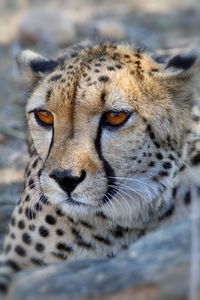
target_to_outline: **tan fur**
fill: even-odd
[[[32,153],[25,178],[26,187],[22,200],[14,212],[9,232],[6,238],[3,259],[13,259],[21,269],[43,264],[48,264],[62,260],[90,257],[102,257],[115,255],[146,232],[187,212],[184,201],[185,194],[176,199],[173,188],[181,186],[180,179],[183,175],[179,174],[185,158],[190,165],[190,156],[187,145],[188,133],[192,126],[191,111],[194,101],[194,81],[199,69],[198,59],[187,68],[167,68],[165,63],[157,63],[151,54],[135,50],[129,46],[106,43],[81,50],[75,57],[68,55],[55,66],[49,73],[33,71],[25,54],[19,56],[18,60],[21,66],[33,81],[39,80],[27,104],[27,116]],[[70,197],[49,174],[54,170],[70,170],[73,177],[80,178],[83,171],[87,174],[71,193]],[[106,113],[111,111],[125,111],[131,114],[124,126],[110,129],[101,123]],[[34,109],[41,109],[51,112],[54,119],[53,128],[48,129],[39,125],[34,115]],[[49,234],[45,237],[40,232],[41,226],[46,228]],[[42,252],[35,248],[40,242],[46,248]],[[23,239],[22,253],[16,248]],[[68,246],[68,250],[59,247],[59,242]],[[23,237],[24,232],[29,235],[30,243]],[[24,221],[24,228],[20,228],[20,221]],[[27,215],[27,210],[31,209],[32,216]],[[31,231],[29,225],[34,225],[35,230]],[[48,203],[43,203],[43,198],[48,199]],[[52,218],[47,221],[49,214]]]

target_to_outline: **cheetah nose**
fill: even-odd
[[[63,170],[58,170],[54,169],[49,175],[49,177],[55,180],[62,189],[66,192],[67,192],[68,196],[70,196],[72,191],[77,187],[79,183],[80,183],[84,180],[86,176],[86,172],[83,170],[82,169],[80,177],[71,175],[73,174],[71,169]]]

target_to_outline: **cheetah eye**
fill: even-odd
[[[131,114],[123,111],[121,112],[111,112],[113,111],[106,113],[105,115],[104,124],[108,126],[116,127],[121,125],[125,123],[129,117],[130,115]]]
[[[50,112],[42,110],[37,110],[39,111],[35,111],[35,116],[37,121],[40,125],[48,127],[52,125],[53,123],[53,116]]]

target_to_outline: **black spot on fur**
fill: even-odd
[[[25,228],[25,224],[23,220],[20,220],[18,223],[18,228],[20,229],[24,229]]]
[[[59,259],[63,260],[67,260],[67,256],[62,252],[54,251],[52,251],[51,254]]]
[[[85,241],[81,239],[82,240],[78,240],[77,242],[77,246],[78,245],[84,248],[89,249],[94,249],[94,245],[91,245],[93,244],[87,241]]]
[[[94,239],[106,245],[111,245],[111,241],[107,238],[99,235],[93,235]]]
[[[38,201],[34,206],[37,211],[41,211],[42,209],[42,207]]]
[[[56,74],[52,76],[51,75],[50,81],[53,82],[59,80],[62,76],[62,74]]]
[[[82,220],[78,221],[80,222],[80,224],[87,228],[92,229],[93,229],[93,226],[87,222]]]
[[[38,159],[35,159],[35,160],[32,165],[32,168],[35,168],[36,167],[38,163]]]
[[[163,158],[163,156],[159,151],[156,155],[156,157],[160,160],[164,159]]]
[[[34,224],[30,224],[29,227],[29,228],[31,231],[35,231],[35,225]]]
[[[125,235],[124,234],[128,232],[129,228],[126,228],[119,225],[117,225],[115,229],[111,232],[115,238],[121,238]]]
[[[109,66],[106,68],[110,71],[114,71],[116,69],[112,66]]]
[[[155,135],[153,131],[152,133],[152,128],[150,124],[148,124],[146,128],[146,130],[148,133],[151,139],[155,139]]]
[[[56,220],[55,217],[54,217],[51,215],[47,215],[45,219],[46,222],[51,225],[55,225],[56,224]]]
[[[57,235],[62,236],[64,233],[65,232],[61,229],[57,229],[56,231]]]
[[[28,219],[30,220],[35,218],[35,216],[36,216],[34,211],[30,208],[26,208],[25,213]]]
[[[44,261],[38,258],[33,257],[33,258],[30,259],[30,260],[34,265],[39,266],[44,266],[47,265],[43,262]]]
[[[199,122],[200,120],[200,116],[193,116],[192,119],[194,122]]]
[[[149,135],[151,139],[155,139],[155,134],[153,132],[149,132]]]
[[[49,202],[47,198],[47,197],[42,194],[40,196],[40,201],[44,204],[48,204]]]
[[[178,56],[173,57],[168,63],[166,67],[167,68],[171,67],[178,68],[185,70],[189,69],[195,62],[197,58],[197,57],[193,55],[188,56],[184,55],[186,56],[176,55]]]
[[[105,82],[109,81],[109,77],[105,75],[100,76],[98,79],[101,83],[102,82],[107,83]]]
[[[30,179],[28,183],[28,187],[31,189],[34,189],[35,188],[35,184],[33,180],[34,179]]]
[[[14,233],[11,233],[10,236],[12,239],[15,239],[16,237]]]
[[[30,197],[28,193],[25,198],[25,201],[28,201],[26,202],[30,201]]]
[[[174,156],[171,154],[169,154],[168,158],[172,160],[175,160]]]
[[[119,69],[123,68],[122,67],[122,65],[118,64],[116,64],[116,68]]]
[[[39,228],[39,232],[42,237],[46,237],[49,236],[49,232],[47,228],[44,226],[40,226]]]
[[[107,93],[103,92],[101,94],[101,100],[104,105],[105,101],[106,94]]]
[[[97,211],[96,216],[106,220],[108,218],[102,213],[104,212],[98,212]]]
[[[184,197],[184,202],[187,206],[188,205],[191,203],[191,195],[190,191],[187,191]]]
[[[158,148],[160,148],[160,144],[156,141],[155,140],[154,145]]]
[[[16,220],[15,222],[15,218],[14,215],[11,219],[11,225],[14,226],[15,226]]]
[[[62,216],[64,216],[64,214],[61,209],[56,209],[56,214],[61,217]]]
[[[163,163],[163,168],[166,169],[170,169],[172,166],[170,162],[166,161],[164,162]]]
[[[135,156],[131,157],[132,160],[136,160],[137,158],[137,156]]]
[[[166,176],[170,175],[167,173],[169,172],[164,171],[160,171],[158,174],[163,177]]]
[[[75,222],[73,218],[69,216],[67,217],[70,223],[75,224]]]
[[[196,154],[191,160],[191,164],[194,165],[198,165],[200,162],[200,152]]]
[[[77,229],[73,227],[71,230],[73,235],[78,239],[82,240],[82,237],[80,233]]]
[[[40,177],[42,172],[42,170],[41,168],[38,172],[38,177]]]
[[[152,128],[150,124],[148,124],[146,128],[146,131],[151,132]]]
[[[29,234],[25,232],[22,236],[22,238],[23,242],[29,245],[30,245],[32,241],[30,235]]]
[[[60,242],[60,243],[57,244],[57,249],[63,251],[72,252],[73,250],[72,246],[65,243]]]
[[[175,199],[177,191],[177,187],[174,187],[172,191],[172,195],[173,199]]]
[[[151,167],[155,166],[155,162],[153,161],[152,161],[147,165],[150,167]]]
[[[26,256],[26,252],[24,248],[22,246],[18,245],[15,247],[15,251],[19,256],[24,257]]]
[[[41,252],[43,252],[45,248],[45,246],[44,245],[40,243],[36,243],[35,247],[36,251]]]

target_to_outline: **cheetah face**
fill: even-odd
[[[143,217],[147,222],[153,211],[158,211],[158,215],[169,208],[170,203],[164,202],[162,195],[166,193],[179,166],[181,153],[188,128],[190,108],[192,101],[192,91],[188,87],[191,83],[191,76],[186,76],[187,71],[196,62],[193,58],[186,70],[174,68],[173,59],[166,65],[158,63],[145,53],[140,53],[127,47],[110,44],[105,44],[83,50],[75,57],[50,63],[46,60],[38,56],[31,57],[31,62],[27,63],[27,53],[20,56],[19,62],[26,61],[26,71],[29,67],[36,76],[41,77],[28,101],[27,108],[28,125],[35,149],[42,162],[39,180],[40,187],[51,203],[72,214],[83,214],[102,212],[114,219],[122,219],[129,224]],[[36,66],[43,66],[48,62],[50,70],[38,70]]]

